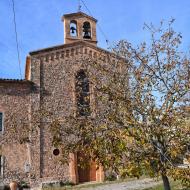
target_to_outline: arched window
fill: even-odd
[[[74,20],[73,19],[70,23],[70,36],[75,37],[77,37],[77,22]]]
[[[0,133],[3,132],[3,114],[4,113],[0,112]]]
[[[83,38],[86,39],[91,39],[91,26],[89,22],[84,22],[83,25]]]
[[[80,70],[76,75],[76,94],[77,110],[77,115],[80,116],[89,116],[90,114],[90,96],[89,85],[89,81],[87,76],[84,71],[85,70]]]

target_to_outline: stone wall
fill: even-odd
[[[40,127],[39,138],[40,145],[38,144],[34,147],[40,147],[40,152],[36,153],[36,155],[40,155],[39,161],[40,165],[35,167],[40,168],[40,172],[39,176],[44,180],[46,179],[51,180],[69,180],[76,181],[73,176],[78,174],[72,174],[74,166],[69,166],[58,163],[59,157],[53,155],[53,149],[56,148],[52,146],[52,137],[49,131],[50,125],[53,120],[58,119],[64,122],[65,118],[71,115],[76,116],[75,83],[75,74],[81,69],[86,70],[90,83],[90,100],[92,113],[90,117],[96,117],[97,112],[104,108],[97,103],[95,97],[96,91],[93,84],[94,76],[98,76],[98,83],[109,80],[109,77],[102,74],[95,65],[97,63],[110,69],[113,69],[113,65],[117,64],[116,68],[119,69],[118,65],[121,65],[118,58],[114,55],[105,51],[90,45],[87,43],[79,43],[68,45],[59,46],[31,53],[31,80],[37,84],[41,95],[34,95],[32,102],[39,102],[38,108],[48,113],[52,113],[48,116],[42,118],[42,122]],[[98,179],[102,179],[102,178],[98,172]],[[35,110],[31,111],[35,113]],[[104,174],[100,172],[102,176]]]
[[[26,81],[4,81],[0,80],[0,112],[3,112],[3,131],[0,135],[1,149],[1,154],[3,157],[3,175],[1,177],[5,183],[9,182],[13,180],[19,180],[28,181],[28,174],[25,170],[25,166],[29,161],[29,157],[27,145],[23,141],[27,140],[28,128],[30,108],[30,94],[32,87],[31,83]]]
[[[62,181],[70,181],[77,182],[77,165],[75,155],[70,157],[75,158],[68,164],[61,164],[61,155],[55,156],[53,150],[60,147],[53,147],[52,142],[52,135],[49,129],[52,122],[57,119],[64,122],[65,118],[71,115],[76,116],[75,80],[76,73],[81,69],[86,72],[90,82],[90,104],[92,112],[90,118],[96,118],[97,113],[102,114],[107,106],[99,104],[96,98],[97,91],[95,85],[108,82],[110,76],[102,73],[97,65],[109,70],[110,72],[114,69],[123,70],[123,60],[112,54],[85,42],[76,42],[78,43],[67,44],[33,52],[32,51],[27,59],[27,79],[31,81],[20,81],[0,80],[0,112],[4,112],[4,132],[0,137],[2,146],[1,153],[4,157],[4,182],[8,182],[12,180],[27,181],[34,187],[43,182]],[[101,166],[96,175],[98,180],[103,180],[103,170]]]

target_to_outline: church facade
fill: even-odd
[[[43,183],[58,181],[69,181],[75,183],[90,181],[104,181],[104,172],[102,167],[98,167],[93,163],[88,170],[81,170],[78,166],[77,154],[70,153],[69,164],[63,164],[59,162],[60,150],[52,145],[52,138],[48,129],[50,121],[54,118],[64,118],[71,114],[79,117],[88,114],[89,117],[95,117],[98,110],[98,104],[96,104],[96,94],[95,89],[90,82],[85,89],[85,94],[89,96],[88,100],[81,97],[79,103],[76,93],[77,86],[76,79],[84,79],[88,76],[89,82],[95,71],[92,63],[88,62],[91,58],[102,64],[115,64],[118,60],[117,56],[107,51],[97,47],[96,26],[97,20],[89,16],[82,12],[67,14],[62,17],[64,25],[64,34],[65,44],[30,52],[26,59],[25,80],[4,79],[0,79],[0,127],[1,157],[0,178],[3,183],[8,183],[13,180],[25,181],[33,187]],[[49,117],[43,115],[39,115],[38,111],[43,109],[53,114]],[[85,110],[80,108],[79,104],[86,106]],[[35,130],[32,129],[35,124]]]

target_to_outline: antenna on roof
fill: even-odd
[[[82,8],[80,0],[78,0],[78,12],[81,12],[81,6]]]

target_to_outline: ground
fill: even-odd
[[[132,179],[128,179],[127,181],[118,181],[99,183],[95,182],[91,182],[82,184],[75,186],[70,186],[58,188],[55,188],[55,187],[44,189],[49,190],[142,190],[162,184],[162,182],[157,180],[149,179],[145,178],[145,179],[136,180]]]
[[[142,179],[140,180],[134,180],[125,182],[117,183],[107,184],[99,186],[92,187],[78,188],[81,190],[88,190],[86,189],[91,190],[142,190],[146,188],[152,187],[162,183],[161,181],[156,181],[152,179]]]

